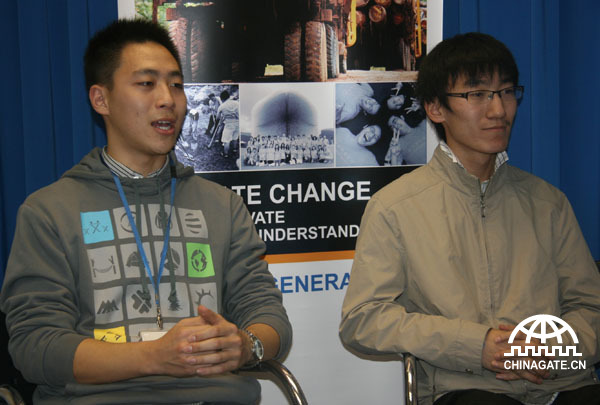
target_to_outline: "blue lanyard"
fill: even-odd
[[[147,274],[155,290],[155,299],[157,310],[157,324],[161,330],[163,323],[161,313],[159,293],[159,286],[163,271],[169,245],[171,218],[173,208],[176,184],[176,179],[173,175],[171,179],[170,208],[165,234],[157,278],[155,281],[142,243],[140,235],[120,181],[118,177],[113,172],[113,178],[118,190],[122,202],[130,223],[135,239],[139,251]],[[141,213],[136,213],[136,215],[141,215]]]

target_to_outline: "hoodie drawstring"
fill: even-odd
[[[141,258],[142,256],[142,252],[140,252],[138,247],[138,267],[140,274],[140,278],[142,286],[142,291],[139,295],[146,303],[151,308],[151,296],[150,292],[148,288],[148,279],[145,273],[144,264]],[[135,182],[133,184],[135,200],[135,217],[136,225],[137,229],[141,231],[142,227],[142,219],[141,200],[138,188]]]
[[[172,311],[176,311],[181,308],[176,290],[175,274],[176,268],[176,263],[174,262],[173,253],[177,254],[171,249],[169,244],[167,252],[167,257],[165,266],[169,271],[170,292],[168,297],[169,303],[169,309]],[[157,176],[156,180],[160,203],[160,208],[159,212],[158,223],[165,233],[166,227],[170,225],[166,219],[167,215],[165,207],[164,196],[161,192],[160,180]]]

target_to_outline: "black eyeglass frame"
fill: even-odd
[[[492,96],[488,96],[487,100],[484,100],[485,102],[493,100],[494,95],[497,94],[502,101],[502,92],[503,92],[509,89],[514,89],[516,95],[518,90],[520,93],[520,97],[514,97],[518,104],[522,100],[524,93],[524,86],[518,85],[520,86],[510,86],[496,91],[492,90],[482,89],[459,93],[445,93],[446,96],[453,97],[458,97],[466,99],[469,103],[469,97],[468,99],[469,94],[480,92],[490,92]]]

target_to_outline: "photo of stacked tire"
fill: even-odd
[[[137,0],[136,4],[147,3],[153,19],[167,26],[178,47],[187,83],[255,82],[396,81],[408,80],[412,77],[400,73],[415,72],[426,48],[426,0],[224,0],[202,1],[168,0]]]
[[[388,70],[398,70],[413,71],[418,70],[418,63],[421,57],[425,54],[427,17],[426,16],[426,1],[398,0],[356,0],[356,20],[358,37],[355,46],[349,49],[349,65],[356,69],[368,69],[373,66],[379,68],[384,67]]]

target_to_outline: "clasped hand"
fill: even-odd
[[[515,326],[509,325],[500,325],[498,329],[490,329],[487,334],[484,345],[482,357],[482,363],[484,367],[496,373],[496,378],[507,381],[523,379],[527,380],[536,384],[542,384],[543,380],[549,377],[550,373],[546,370],[539,367],[535,368],[514,367],[517,362],[521,365],[525,363],[538,365],[544,362],[548,362],[552,358],[545,356],[538,356],[534,357],[524,356],[512,356],[511,347],[516,346],[526,347],[529,346],[542,346],[539,339],[533,339],[527,344],[525,334],[519,331],[516,335],[513,342],[509,345],[508,341]]]
[[[203,306],[198,306],[198,316],[181,320],[161,338],[152,342],[152,355],[156,356],[156,369],[153,374],[180,376],[200,375],[205,376],[223,373],[237,369],[248,361],[250,357],[249,350],[244,349],[246,341],[235,325],[227,321],[220,315]]]

